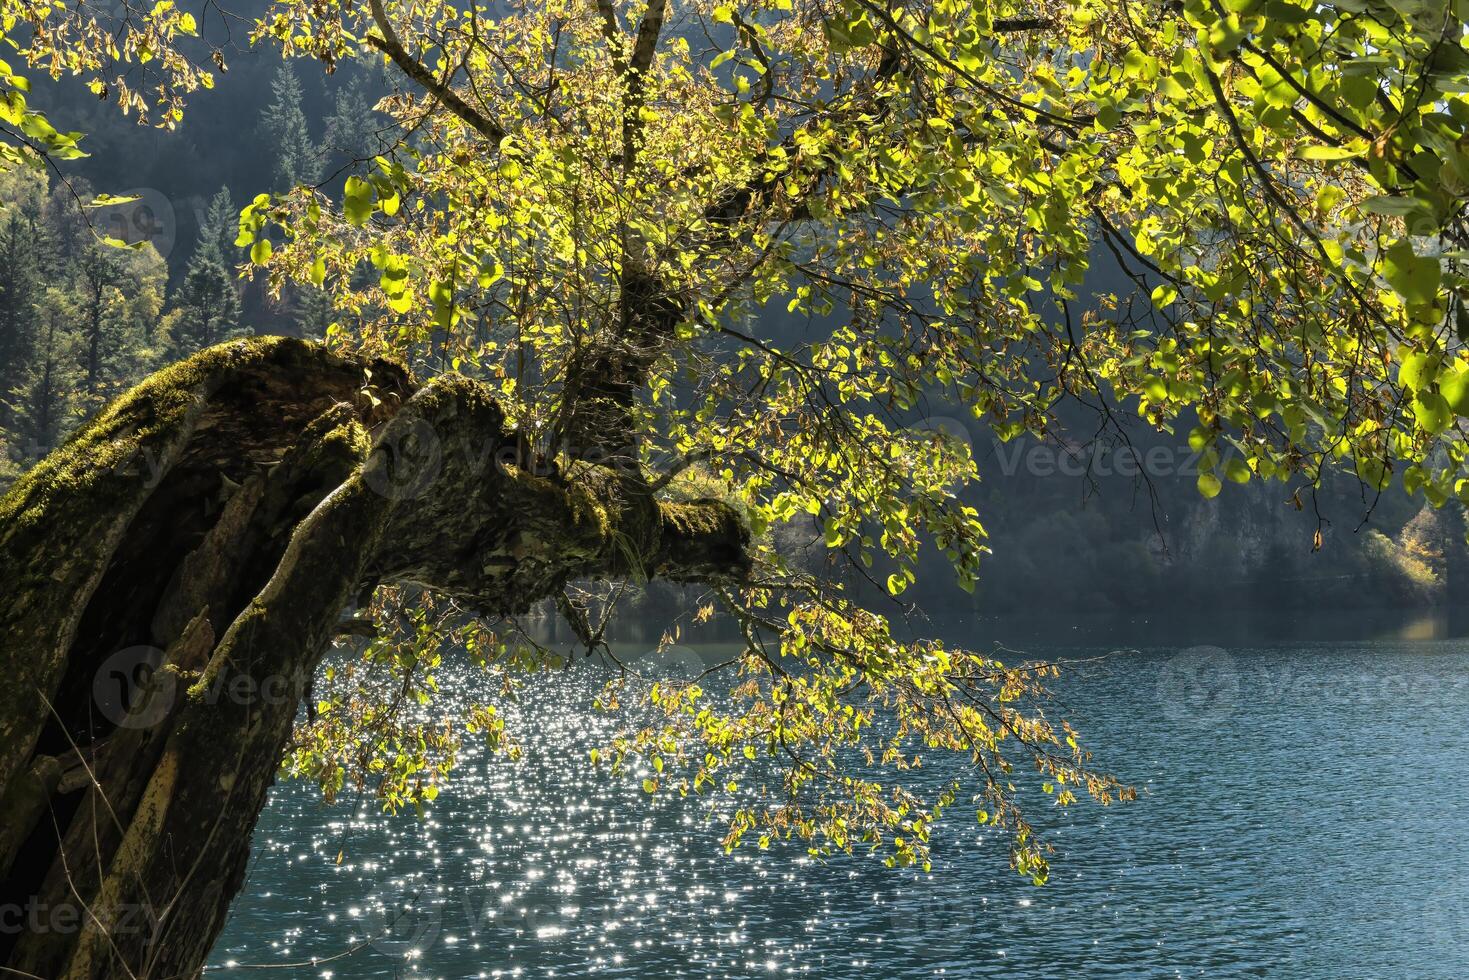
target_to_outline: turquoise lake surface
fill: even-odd
[[[1009,871],[1004,843],[973,821],[973,807],[956,806],[935,843],[933,874],[889,870],[863,855],[812,862],[799,847],[724,852],[702,802],[661,796],[651,804],[635,774],[618,781],[592,770],[586,754],[614,725],[586,705],[600,671],[588,664],[541,678],[510,719],[527,752],[517,764],[472,749],[427,817],[382,814],[368,801],[325,806],[310,785],[278,784],[258,827],[248,881],[211,959],[210,976],[373,977],[1118,977],[1469,977],[1469,644],[1436,620],[1387,625],[1285,621],[1268,624],[1232,621],[1210,630],[1145,622],[1023,630],[984,622],[945,625],[950,639],[1001,640],[1032,655],[1078,660],[1056,686],[1061,705],[1103,767],[1139,787],[1138,802],[1104,809],[1086,802],[1060,812],[1032,793],[1031,816],[1056,847],[1050,883],[1038,889]],[[719,654],[696,643],[675,651],[693,662]],[[926,778],[942,780],[953,762],[930,767]]]

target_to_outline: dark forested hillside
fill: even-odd
[[[5,484],[51,449],[102,404],[162,365],[231,338],[255,333],[321,337],[332,318],[325,298],[299,286],[276,298],[237,275],[245,256],[235,243],[239,208],[257,195],[303,184],[339,185],[348,169],[392,144],[392,126],[371,108],[385,90],[382,74],[357,68],[325,76],[244,46],[247,24],[205,24],[205,36],[224,46],[227,68],[218,87],[197,93],[196,110],[174,131],[135,124],[67,79],[38,81],[33,98],[83,133],[87,156],[43,172],[20,170],[0,173],[0,478]],[[128,200],[107,207],[87,207],[101,193]],[[104,244],[102,237],[127,242],[131,249]]]

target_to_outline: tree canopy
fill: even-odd
[[[931,822],[954,801],[980,797],[979,814],[1012,830],[1018,870],[1043,880],[1046,859],[1015,803],[1025,765],[1059,804],[1131,793],[1094,769],[1072,730],[1049,717],[1042,685],[1052,669],[906,637],[890,608],[863,609],[840,579],[802,567],[774,545],[776,528],[814,517],[827,547],[897,598],[914,582],[922,548],[941,549],[966,589],[982,577],[986,530],[960,495],[977,470],[964,443],[913,423],[932,398],[963,406],[1005,439],[1053,431],[1067,402],[1081,403],[1123,438],[1126,417],[1182,432],[1205,457],[1198,490],[1211,497],[1227,482],[1274,481],[1301,507],[1328,467],[1347,466],[1375,493],[1395,482],[1437,505],[1465,495],[1463,424],[1469,405],[1463,204],[1469,193],[1469,59],[1459,3],[1278,0],[887,4],[861,0],[442,3],[279,1],[254,25],[255,38],[333,68],[349,58],[391,63],[399,88],[379,105],[407,135],[344,181],[258,197],[242,211],[238,242],[276,289],[292,281],[325,288],[340,316],[327,341],[348,352],[404,358],[425,373],[458,371],[492,384],[509,421],[555,460],[633,472],[657,493],[717,495],[737,506],[756,536],[753,572],[712,584],[710,599],[746,627],[731,697],[713,698],[699,681],[651,686],[667,720],[609,746],[608,760],[647,757],[649,792],[719,790],[742,756],[768,755],[783,773],[764,805],[737,810],[728,839],[799,837],[818,850],[882,845],[896,862],[925,862]],[[4,33],[28,71],[81,72],[95,91],[165,126],[177,123],[186,91],[213,82],[224,57],[190,40],[199,24],[166,0],[114,31],[86,9],[4,0]],[[65,160],[79,145],[27,105],[23,76],[0,64],[6,161]],[[931,797],[910,787],[903,773],[935,748],[972,756],[973,776]],[[1132,290],[1098,292],[1089,273],[1103,255],[1127,271]],[[331,782],[346,766],[326,743],[298,766]]]

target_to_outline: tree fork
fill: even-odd
[[[655,500],[642,473],[576,463],[554,478],[530,472],[488,388],[453,374],[420,385],[393,363],[341,357],[314,343],[264,337],[214,347],[151,378],[112,405],[23,479],[0,503],[0,557],[6,578],[0,653],[12,679],[0,708],[0,801],[7,819],[0,841],[0,903],[37,910],[20,933],[0,935],[0,962],[31,975],[68,978],[196,976],[244,879],[250,839],[308,683],[353,597],[379,584],[407,583],[454,595],[489,616],[520,612],[578,578],[654,575],[680,581],[738,581],[748,571],[748,530],[730,506],[712,499],[675,504]],[[139,667],[138,650],[152,671],[146,683],[116,703],[103,698],[112,666]]]

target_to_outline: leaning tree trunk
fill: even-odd
[[[14,909],[0,931],[0,961],[18,974],[49,978],[197,976],[245,874],[249,840],[291,730],[301,697],[347,606],[380,583],[411,583],[453,595],[489,615],[515,613],[560,590],[569,579],[639,573],[693,581],[739,576],[747,565],[747,533],[734,511],[720,502],[657,503],[640,474],[584,465],[573,476],[539,475],[517,453],[518,442],[486,387],[454,375],[419,386],[400,366],[341,357],[311,343],[271,337],[221,345],[159,373],[113,404],[18,483],[0,504],[0,660],[8,678],[0,693],[0,908]]]

